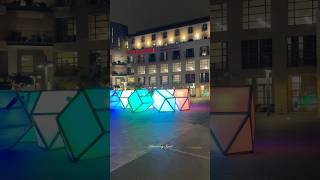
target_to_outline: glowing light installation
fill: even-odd
[[[9,149],[15,146],[25,135],[29,131],[32,126],[32,119],[26,107],[17,92],[11,91],[0,91],[0,150]]]
[[[147,89],[138,89],[140,90],[135,90],[130,96],[128,100],[131,108],[132,113],[133,112],[140,112],[145,111],[151,107],[154,102],[154,101],[149,92]]]
[[[159,90],[154,90],[152,97],[154,101],[153,106],[155,108],[159,111],[162,112],[171,112],[175,111],[176,103],[175,97],[173,95],[173,91],[168,90],[164,90],[163,89]]]
[[[56,118],[61,112],[68,104],[71,99],[76,95],[77,91],[42,91],[38,99],[37,100],[35,108],[32,111],[33,120],[37,135],[38,145],[42,148],[46,150],[51,150],[65,147],[56,121]]]
[[[31,116],[32,111],[34,108],[37,102],[38,98],[40,94],[40,92],[38,91],[19,91],[18,93],[28,112]],[[37,141],[37,137],[35,128],[36,127],[32,126],[26,135],[22,138],[20,142],[27,143],[33,143]]]
[[[176,106],[178,110],[183,111],[190,110],[190,106],[189,91],[188,89],[175,89],[173,94],[176,100]]]
[[[106,100],[110,94],[108,89],[104,89],[92,89],[80,90],[59,115],[57,118],[57,122],[66,146],[67,151],[73,161],[77,161],[86,159],[106,157],[110,154],[109,151],[109,135],[110,131],[109,122],[109,113],[107,105]]]
[[[119,90],[110,90],[110,108],[113,109],[117,109],[122,107],[122,104],[120,98],[123,91]]]
[[[253,101],[251,88],[248,85],[243,87],[212,87],[211,90],[211,108],[210,127],[210,131],[214,142],[213,150],[216,151],[221,152],[225,155],[235,154],[240,153],[249,153],[253,152],[254,146],[255,118]]]
[[[135,90],[123,90],[120,96],[118,97],[120,97],[120,101],[122,105],[122,108],[129,109],[131,108],[128,100],[131,95],[134,91]]]

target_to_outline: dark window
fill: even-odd
[[[154,54],[150,54],[149,57],[149,62],[155,62],[156,60],[156,55]]]
[[[209,54],[209,46],[201,46],[200,49],[200,54],[198,55],[203,56],[208,56]]]
[[[215,42],[211,44],[212,52],[211,63],[210,67],[211,66],[210,70],[213,72],[218,71],[226,71],[228,68],[228,64],[227,47],[227,42]],[[212,74],[213,76],[213,73]]]
[[[145,41],[145,36],[142,36],[141,38],[141,42],[144,43]]]
[[[167,38],[167,32],[163,32],[163,34],[162,34],[164,39]]]
[[[208,25],[207,24],[203,24],[202,27],[202,31],[207,31],[208,29]]]
[[[208,83],[209,81],[209,73],[200,73],[200,83]]]
[[[144,55],[138,55],[138,63],[144,63],[144,59],[145,61],[144,56]]]
[[[188,83],[195,83],[195,74],[186,74],[185,77],[185,82]]]
[[[272,40],[270,39],[264,39],[260,40],[250,40],[242,41],[242,68],[244,69],[257,68],[261,68],[272,67]]]
[[[56,21],[56,29],[57,41],[60,42],[71,42],[76,40],[76,35],[77,35],[75,18],[71,17],[66,17],[68,18],[57,18]]]
[[[287,42],[288,62],[288,66],[311,66],[316,65],[317,60],[316,59],[316,36],[312,35],[309,35],[305,36],[297,36],[289,37]]]
[[[168,60],[168,55],[167,51],[163,51],[165,52],[161,52],[160,57],[160,61],[164,61]]]
[[[179,50],[175,50],[177,51],[173,51],[173,57],[172,57],[174,60],[181,59],[181,55]]]
[[[144,85],[145,85],[145,77],[138,77],[138,83]]]
[[[152,41],[155,41],[156,39],[156,34],[152,34]]]
[[[194,48],[189,48],[191,49],[186,49],[186,58],[193,58],[194,56]]]
[[[131,44],[135,44],[135,38],[132,38],[131,40]]]
[[[175,36],[179,36],[180,34],[180,29],[176,29],[175,32]]]
[[[193,27],[188,27],[188,33],[191,34],[193,33]]]

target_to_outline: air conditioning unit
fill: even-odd
[[[5,15],[6,13],[6,7],[2,5],[0,5],[0,15]]]

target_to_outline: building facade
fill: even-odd
[[[210,18],[207,17],[197,19],[188,21],[155,28],[137,32],[129,37],[129,42],[128,61],[129,65],[128,70],[132,75],[128,76],[128,86],[139,87],[174,88],[189,88],[191,95],[199,97],[204,96],[209,96],[209,71],[210,65],[209,61],[210,31]]]
[[[111,68],[110,72],[112,84],[113,89],[114,88],[125,88],[127,84],[128,66],[127,58],[128,42],[128,27],[122,24],[117,23],[115,22],[111,22],[110,27],[110,34],[111,44],[110,48],[111,52]]]
[[[21,1],[7,0],[1,2],[1,6],[0,21],[2,25],[0,32],[0,55],[1,73],[5,75],[22,74],[28,76],[36,77],[40,89],[63,89],[76,88],[80,86],[91,86],[87,83],[91,79],[96,79],[98,83],[108,84],[109,78],[109,12],[110,5],[109,0],[83,0],[79,1],[65,0]]]
[[[211,26],[211,69],[212,85],[239,85],[248,84],[253,86],[256,106],[258,111],[272,110],[279,113],[296,112],[317,112],[319,108],[318,98],[319,74],[319,53],[317,53],[317,33],[319,29],[317,20],[319,0],[211,0],[210,4]]]

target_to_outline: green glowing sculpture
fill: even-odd
[[[68,105],[57,118],[57,122],[66,146],[67,151],[73,161],[77,161],[85,159],[97,158],[109,156],[109,113],[107,103],[110,94],[108,89],[100,89],[92,89],[80,90],[74,98],[70,102]]]
[[[131,95],[128,100],[131,108],[132,113],[133,112],[141,112],[145,111],[151,107],[154,102],[152,97],[147,89],[138,89],[140,90],[135,90]]]

